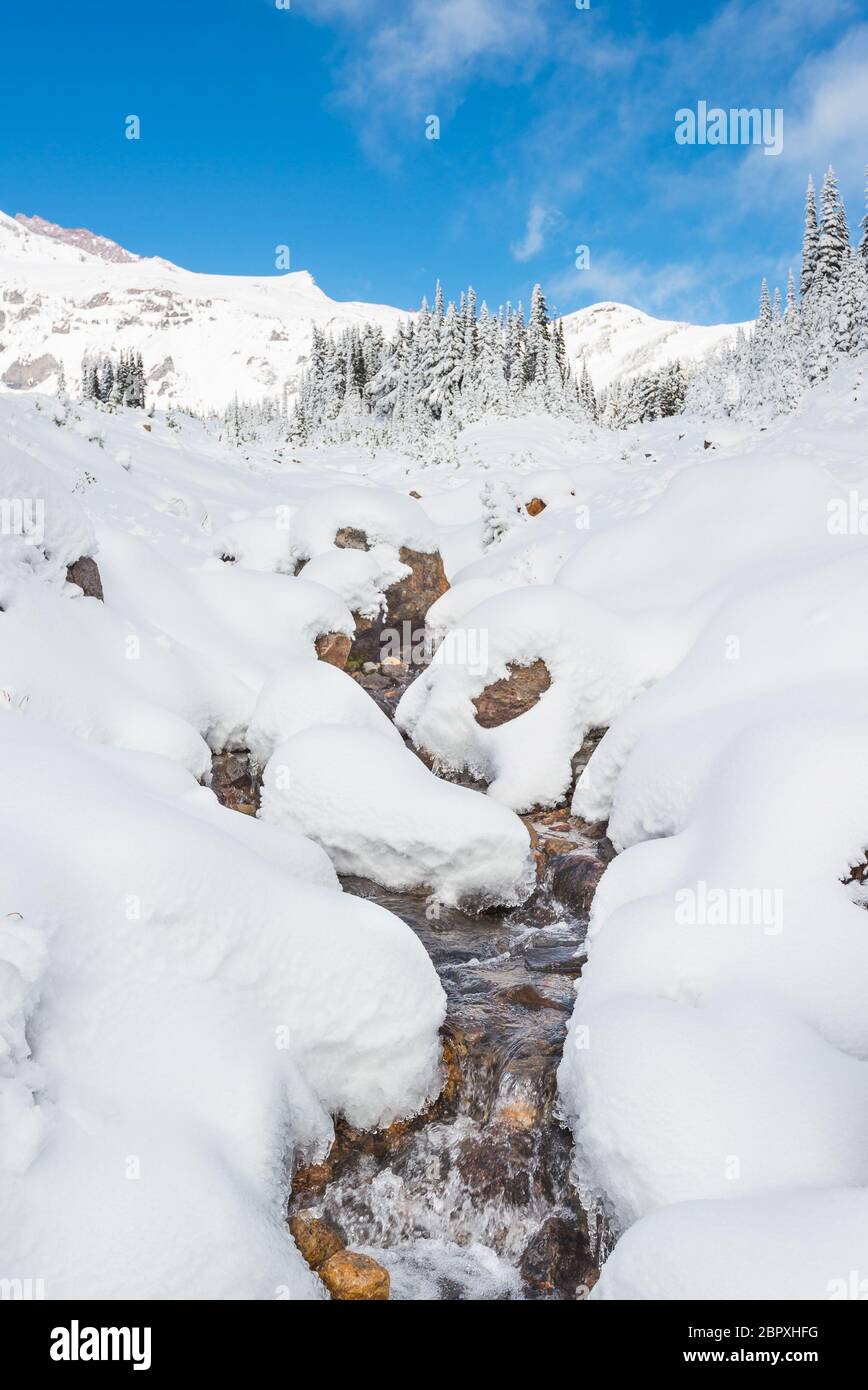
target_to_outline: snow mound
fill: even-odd
[[[265,767],[277,746],[302,731],[322,724],[364,729],[403,745],[397,730],[380,708],[350,676],[328,663],[308,660],[298,660],[288,664],[266,681],[258,697],[247,735],[247,746],[257,767]]]
[[[425,951],[403,923],[378,907],[298,877],[305,865],[322,878],[320,853],[281,848],[274,830],[224,810],[183,771],[155,757],[90,747],[13,710],[0,717],[4,785],[16,791],[0,804],[0,865],[6,908],[21,915],[0,922],[0,1108],[4,1121],[0,1198],[2,1268],[40,1271],[47,1297],[317,1297],[323,1292],[292,1245],[284,1218],[291,1157],[321,1155],[331,1139],[331,1115],[344,1111],[354,1124],[371,1126],[417,1110],[437,1089],[442,990]]]
[[[396,721],[417,747],[432,755],[440,766],[455,771],[469,771],[490,783],[489,796],[518,811],[557,803],[571,784],[571,760],[591,727],[605,725],[642,689],[654,667],[654,650],[641,629],[560,587],[539,585],[497,594],[461,615],[460,624],[449,629],[430,666],[408,687],[398,707]],[[545,663],[551,682],[534,707],[496,728],[483,728],[477,721],[473,701],[488,686],[507,677],[509,664],[528,666],[540,660]]]
[[[507,809],[473,791],[441,781],[397,741],[368,730],[322,725],[297,734],[276,748],[265,770],[261,811],[262,819],[308,835],[325,848],[339,873],[362,875],[394,890],[425,890],[444,905],[484,906],[521,904],[534,888],[535,876],[528,832],[522,822]]]
[[[438,548],[436,530],[417,501],[390,489],[368,486],[342,484],[317,493],[301,506],[293,519],[292,540],[297,556],[309,559],[333,549],[336,533],[346,526],[364,532],[369,544],[385,543],[396,548],[404,546],[429,554]]]

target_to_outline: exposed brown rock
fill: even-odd
[[[251,766],[249,753],[246,749],[215,754],[212,758],[211,789],[223,806],[240,813],[255,816],[259,802],[260,786],[259,773]]]
[[[605,870],[606,862],[601,855],[573,852],[554,856],[550,861],[550,886],[553,895],[578,916],[584,916],[589,912],[597,886]]]
[[[571,853],[575,846],[575,841],[558,837],[540,837],[539,847],[544,858],[548,859],[558,855]]]
[[[318,659],[341,669],[346,667],[351,647],[351,639],[344,634],[335,632],[322,634],[316,638],[315,647]]]
[[[412,627],[423,627],[428,610],[432,605],[449,587],[441,557],[438,551],[427,553],[402,546],[399,551],[399,560],[410,568],[410,574],[386,591],[388,608],[387,617],[389,625],[397,626],[408,621]]]
[[[409,492],[409,496],[417,500],[421,500],[421,495],[418,491],[412,490]]]
[[[599,1276],[591,1252],[587,1224],[559,1216],[551,1216],[543,1224],[529,1242],[522,1256],[520,1270],[526,1281],[534,1288],[543,1293],[550,1294],[558,1292],[576,1298],[584,1298]]]
[[[81,557],[67,567],[66,575],[67,581],[80,587],[85,595],[94,597],[103,602],[104,597],[101,577],[96,561],[90,557]]]
[[[334,1299],[344,1301],[384,1301],[390,1298],[390,1277],[388,1271],[370,1257],[341,1249],[329,1258],[319,1269],[320,1276]]]
[[[512,662],[508,666],[509,677],[497,681],[485,688],[473,702],[478,724],[484,728],[493,728],[518,717],[536,705],[542,694],[550,687],[551,679],[544,661],[540,659],[525,667]]]
[[[356,549],[366,551],[370,549],[366,533],[361,529],[345,526],[338,529],[335,535],[334,542],[336,547],[341,548]]]
[[[318,1218],[302,1213],[290,1216],[288,1223],[290,1232],[301,1255],[312,1269],[317,1270],[336,1253],[344,1249],[343,1241],[335,1230],[325,1222]]]
[[[545,510],[547,505],[543,500],[538,497],[533,497],[526,505],[526,510],[529,516],[534,517],[538,515]]]
[[[293,1197],[303,1193],[314,1193],[321,1192],[332,1179],[334,1175],[334,1164],[327,1158],[324,1162],[299,1167],[294,1174],[292,1185]]]

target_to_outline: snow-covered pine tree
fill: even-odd
[[[821,192],[821,205],[822,217],[819,234],[815,283],[816,287],[834,294],[839,280],[849,257],[850,243],[846,212],[840,195],[834,170],[830,164],[824,179]]]
[[[812,177],[809,175],[805,204],[804,227],[800,285],[802,300],[806,298],[812,286],[816,272],[819,234],[818,229],[815,191]]]

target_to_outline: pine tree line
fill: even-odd
[[[527,319],[521,305],[491,314],[484,302],[478,310],[472,287],[447,306],[438,282],[433,309],[424,299],[417,317],[400,324],[389,342],[375,324],[349,328],[336,339],[315,327],[309,363],[301,383],[289,423],[290,436],[299,442],[338,442],[359,437],[411,446],[439,431],[449,433],[490,413],[511,415],[537,412],[595,419],[599,408],[586,368],[576,380],[569,366],[562,320],[551,318],[541,286],[535,286]]]
[[[116,364],[109,354],[85,354],[82,360],[81,375],[81,399],[110,405],[145,408],[145,387],[143,361],[141,353],[131,351],[127,353],[122,351]]]
[[[777,288],[772,296],[765,278],[762,282],[758,317],[749,336],[740,330],[734,343],[723,347],[690,375],[686,404],[689,413],[745,416],[778,414],[791,410],[808,387],[824,378],[836,361],[868,349],[868,167],[866,171],[866,212],[860,224],[862,236],[858,246],[851,246],[847,216],[833,169],[828,169],[821,188],[819,218],[813,181],[809,178],[806,199],[799,294],[791,271],[784,303]]]

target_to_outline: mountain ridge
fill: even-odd
[[[331,300],[306,270],[271,276],[227,276],[187,270],[159,257],[143,257],[86,228],[64,228],[37,215],[0,213],[0,390],[54,390],[61,365],[70,388],[78,382],[83,354],[140,350],[145,358],[147,396],[161,405],[220,411],[236,394],[244,400],[295,392],[306,365],[314,326],[335,334],[370,320],[388,336],[411,314],[393,306]],[[662,366],[676,358],[695,360],[736,333],[738,325],[699,326],[656,319],[630,306],[608,301],[563,316],[568,354],[574,367],[584,360],[598,390],[619,377]]]

